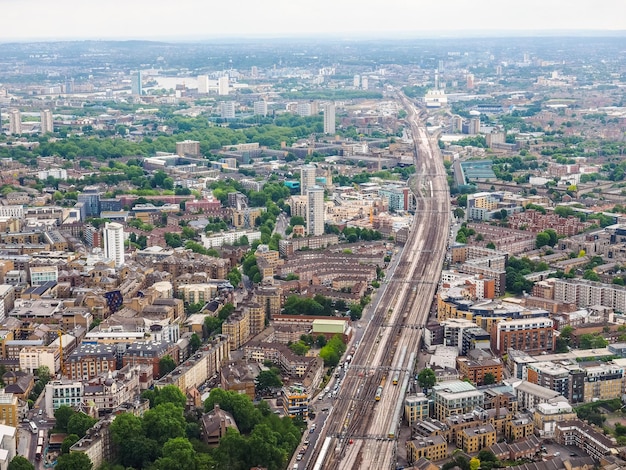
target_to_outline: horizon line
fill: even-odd
[[[293,39],[314,40],[318,42],[341,41],[394,40],[427,39],[479,39],[483,38],[498,39],[533,38],[553,37],[574,38],[579,37],[616,38],[626,36],[626,29],[568,29],[546,30],[512,29],[503,30],[495,29],[487,30],[460,30],[403,31],[355,32],[339,34],[317,33],[313,32],[301,33],[269,34],[258,33],[250,34],[231,33],[208,35],[181,35],[130,36],[116,37],[112,36],[56,37],[6,38],[0,37],[0,44],[30,43],[77,42],[95,41],[100,42],[123,42],[134,41],[157,42],[187,42],[192,41],[199,42],[233,40],[238,41],[261,39],[266,40],[278,40]],[[318,34],[325,34],[321,39]]]

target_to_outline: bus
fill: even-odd
[[[38,432],[38,428],[34,421],[30,421],[29,424],[30,429],[32,433],[36,434]]]
[[[37,446],[36,451],[35,457],[37,461],[40,461],[42,457],[42,446]]]

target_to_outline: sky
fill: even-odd
[[[0,0],[0,41],[91,39],[158,39],[179,40],[230,37],[264,37],[309,36],[352,38],[408,36],[423,36],[508,35],[578,31],[626,31],[626,0],[467,0],[164,0]]]

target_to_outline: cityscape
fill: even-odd
[[[477,470],[626,469],[626,43],[620,31],[583,34],[489,35],[314,39],[304,37],[185,40],[106,39],[6,40],[0,49],[0,469],[169,470],[181,469],[288,470],[356,469]]]

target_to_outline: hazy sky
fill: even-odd
[[[459,34],[495,31],[509,31],[513,34],[520,31],[587,30],[626,30],[626,0],[376,0],[116,0],[0,0],[0,40],[92,38],[96,39],[159,38],[173,39],[253,36],[330,35],[348,38],[352,36],[391,36],[398,33],[424,36],[430,33]]]

